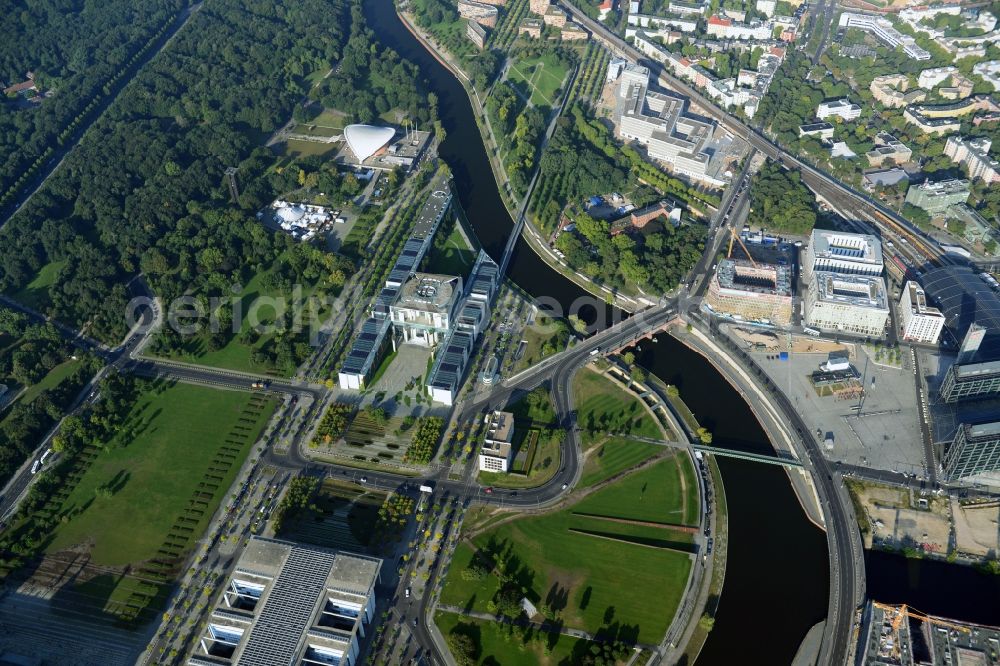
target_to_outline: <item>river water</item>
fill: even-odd
[[[782,468],[732,459],[719,459],[729,510],[729,552],[726,580],[714,627],[698,662],[704,664],[789,664],[807,630],[826,616],[829,580],[825,535],[806,518]],[[430,90],[438,96],[439,115],[447,135],[438,152],[454,173],[457,194],[480,241],[495,258],[501,255],[513,223],[501,199],[468,97],[456,78],[421,45],[398,19],[391,0],[365,0],[366,18],[383,43],[419,66]],[[719,445],[764,453],[774,452],[765,434],[743,398],[704,359],[669,336],[661,335],[656,343],[644,342],[637,355],[641,363],[667,382],[678,385],[685,400]],[[922,562],[910,564],[895,556],[875,553],[866,558],[876,575],[868,584],[876,599],[894,602],[911,601],[920,610],[974,620],[1000,622],[999,591],[1000,580],[990,580],[966,568]],[[583,290],[550,268],[521,239],[517,246],[507,273],[515,283],[534,297],[555,300],[569,314],[573,303],[589,299]],[[945,603],[950,591],[978,584],[979,588],[996,618],[967,617],[956,604]],[[584,319],[612,316],[602,307],[580,310]]]

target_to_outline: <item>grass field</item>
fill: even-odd
[[[670,528],[608,520],[601,517],[679,524],[687,513],[685,503],[696,504],[696,492],[681,492],[682,464],[690,464],[686,458],[670,459],[599,491],[562,510],[542,516],[523,518],[498,525],[475,537],[472,544],[487,553],[505,552],[506,570],[534,603],[547,605],[569,627],[596,633],[614,626],[617,637],[625,641],[657,643],[664,634],[683,593],[690,569],[690,534]],[[485,612],[499,588],[499,579],[493,575],[467,581],[461,574],[473,560],[474,549],[464,542],[456,550],[441,597],[441,603]]]
[[[274,402],[268,401],[252,418],[245,415],[251,403],[261,397],[242,393],[181,384],[148,391],[139,399],[120,433],[86,470],[64,504],[65,509],[79,512],[57,528],[45,552],[52,553],[77,544],[90,543],[92,562],[97,565],[120,566],[142,562],[154,557],[178,518],[183,515],[230,431],[245,427],[245,443],[220,482],[219,487],[192,528],[192,535],[200,536],[274,409]],[[101,486],[113,488],[112,497],[101,497],[96,493]]]
[[[11,295],[14,300],[29,307],[40,310],[45,308],[49,301],[48,290],[55,282],[59,272],[66,261],[54,261],[42,267],[36,276],[24,287]]]
[[[519,87],[535,106],[544,107],[554,107],[558,91],[566,77],[567,69],[557,56],[551,53],[547,53],[540,56],[518,59],[510,65],[507,76],[509,80]]]
[[[658,439],[663,436],[661,429],[654,419],[646,410],[638,398],[625,392],[618,384],[589,368],[577,373],[573,382],[573,388],[578,414],[577,421],[582,430],[582,442],[585,448],[591,446],[611,434],[627,434]]]
[[[692,516],[697,520],[697,486],[694,482],[692,465],[686,456],[675,455],[641,471],[627,477],[574,505],[573,510],[577,512],[616,516],[622,518],[663,523],[693,524]],[[693,474],[690,478],[685,472],[685,467]]]
[[[442,247],[435,247],[430,255],[426,269],[427,272],[451,275],[467,276],[474,264],[476,257],[476,252],[471,249],[455,223]]]
[[[663,447],[645,442],[640,442],[618,437],[614,437],[595,445],[595,451],[589,454],[585,463],[580,482],[578,487],[588,487],[600,482],[645,460],[662,451]]]
[[[311,141],[296,140],[292,139],[283,143],[280,152],[284,156],[298,159],[311,156],[332,157],[340,147],[340,143],[323,143]]]
[[[524,642],[508,636],[504,629],[494,623],[443,612],[438,612],[435,617],[435,621],[445,637],[454,632],[466,634],[471,637],[478,650],[475,663],[493,666],[500,664],[504,666],[559,666],[578,663],[574,654],[585,647],[587,642],[583,640],[561,635],[553,635],[553,642],[549,643],[549,635],[543,635],[540,640]],[[517,648],[512,649],[516,641]]]
[[[70,359],[52,368],[41,380],[27,388],[18,398],[13,404],[29,404],[37,398],[43,391],[55,388],[72,374],[80,365],[80,361]],[[0,421],[0,426],[6,420],[7,416],[4,416]]]

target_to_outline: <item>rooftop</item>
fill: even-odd
[[[399,296],[394,307],[431,312],[446,313],[450,311],[461,290],[461,278],[455,276],[421,273],[413,273],[400,289]]]
[[[875,265],[882,265],[882,250],[880,240],[873,235],[839,232],[826,230],[814,229],[811,235],[812,250],[815,257]]]
[[[928,270],[922,277],[923,286],[930,300],[938,306],[946,318],[946,324],[958,338],[962,338],[968,328],[973,322],[988,329],[981,347],[981,352],[993,352],[1000,351],[1000,297],[991,285],[976,272],[967,266],[945,266]]]
[[[953,366],[956,377],[962,379],[973,379],[990,377],[995,375],[1000,374],[1000,361],[990,361],[978,363],[957,365]]]
[[[815,274],[818,300],[824,302],[848,304],[857,307],[887,309],[887,299],[884,282],[881,277],[864,275],[848,275],[818,270]]]
[[[963,424],[966,430],[967,439],[972,439],[985,438],[992,439],[1000,436],[1000,422],[989,422],[978,424]]]
[[[792,292],[791,270],[789,266],[758,263],[755,265],[748,261],[740,259],[724,259],[719,263],[717,276],[719,284],[723,288],[756,293],[776,294],[783,296],[791,296]]]

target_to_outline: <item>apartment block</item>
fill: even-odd
[[[838,116],[847,122],[856,119],[860,116],[862,110],[860,106],[851,102],[845,98],[827,102],[823,102],[818,106],[816,115],[818,119],[823,120],[832,116]]]
[[[881,132],[875,138],[875,147],[866,153],[866,157],[872,167],[881,167],[887,164],[898,165],[910,161],[913,151],[889,133]]]
[[[948,138],[944,151],[944,154],[952,158],[953,162],[957,163],[968,169],[969,178],[973,180],[980,179],[989,184],[1000,181],[1000,162],[991,158],[989,153],[992,143],[988,137],[979,137],[968,140],[956,135]]]
[[[906,55],[912,59],[920,61],[931,59],[931,55],[928,51],[917,45],[914,38],[899,32],[889,20],[880,16],[853,12],[842,12],[839,21],[839,28],[856,28],[871,34],[891,48],[901,47]]]

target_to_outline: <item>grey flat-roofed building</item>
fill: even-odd
[[[882,248],[879,239],[873,235],[813,229],[806,254],[805,268],[807,272],[816,271],[828,271],[840,273],[877,276],[882,274],[883,266]]]
[[[966,266],[945,266],[926,271],[921,279],[925,291],[930,301],[936,305],[945,316],[945,325],[956,339],[962,339],[971,324],[975,323],[987,330],[980,348],[983,358],[990,358],[1000,354],[1000,294],[987,278]]]
[[[970,194],[970,184],[968,180],[960,179],[949,179],[935,182],[928,181],[909,189],[905,199],[906,203],[919,207],[932,215],[942,213],[955,204],[965,203],[968,199]]]
[[[953,364],[947,371],[941,390],[941,396],[945,402],[952,403],[967,400],[990,398],[1000,395],[1000,360],[979,363],[967,364]]]
[[[827,331],[837,331],[859,335],[878,337],[884,335],[889,315],[888,300],[884,281],[880,276],[866,275],[847,275],[839,273],[816,271],[807,291],[804,307],[805,320],[809,326]]]
[[[942,463],[948,479],[952,481],[969,480],[973,477],[1000,472],[1000,422],[977,424],[960,424],[952,442],[946,450]]]
[[[870,171],[863,174],[863,184],[866,189],[870,190],[878,186],[885,187],[893,186],[909,179],[909,174],[904,170],[898,167],[889,168]]]
[[[318,547],[252,536],[244,550],[188,663],[192,666],[269,666],[284,665],[307,666],[331,664],[350,666],[357,663],[360,637],[365,635],[365,625],[373,618],[375,606],[374,588],[379,578],[382,560]]]

